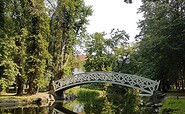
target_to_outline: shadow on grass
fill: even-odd
[[[162,114],[170,114],[174,112],[175,111],[179,111],[176,109],[166,108],[162,110]]]

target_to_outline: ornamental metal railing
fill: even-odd
[[[159,86],[160,81],[155,81],[150,79],[139,76],[127,74],[114,72],[86,72],[88,73],[83,73],[74,75],[66,78],[65,79],[61,79],[53,82],[54,90],[55,92],[61,90],[65,90],[72,87],[79,85],[90,83],[102,82],[107,83],[116,84],[125,86],[137,89],[147,93],[149,96],[153,95],[154,91],[157,91]]]

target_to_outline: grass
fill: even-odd
[[[105,92],[99,90],[95,90],[83,88],[81,88],[78,86],[73,88],[72,88],[66,91],[67,93],[72,94],[72,93],[76,95],[77,95],[81,92],[88,92],[86,91],[97,93],[99,94],[99,98],[100,97],[104,96]]]
[[[4,93],[0,95],[0,102],[4,103],[3,102],[11,101],[20,102],[18,103],[25,102],[31,102],[38,99],[39,98],[43,99],[42,100],[42,103],[47,103],[46,95],[48,94],[44,93],[39,93],[34,95],[28,96],[30,95],[16,96],[15,94],[11,93]]]
[[[185,91],[176,91],[178,90],[174,91],[176,90],[172,90],[165,93],[167,96],[184,96],[185,95]]]
[[[160,114],[185,114],[185,98],[178,98],[180,99],[174,98],[170,98],[166,99],[163,103],[163,105],[161,109]]]

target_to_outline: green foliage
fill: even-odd
[[[144,2],[143,6],[139,9],[144,13],[144,20],[140,21],[139,26],[141,29],[139,46],[138,53],[140,58],[139,61],[140,65],[139,67],[140,69],[138,73],[149,78],[154,79],[161,80],[161,81],[164,86],[169,84],[173,84],[177,82],[179,81],[177,80],[184,78],[184,70],[185,66],[184,61],[184,48],[183,50],[184,42],[184,35],[185,19],[183,18],[185,13],[181,9],[184,2],[180,0],[176,4],[173,0],[168,3],[164,3],[163,1],[158,1],[154,3],[152,2]]]
[[[112,106],[113,108],[113,104],[106,99],[105,98],[103,109],[102,108],[101,114],[114,114],[113,110]]]
[[[65,76],[71,76],[72,74],[70,65],[69,67],[67,66],[63,68]]]
[[[82,100],[88,99],[88,100],[92,99],[93,100],[95,98],[101,96],[99,95],[103,93],[102,92],[98,90],[92,89],[90,89],[82,88],[78,86],[79,87],[72,88],[66,91],[68,94],[75,94],[76,95]],[[89,97],[84,97],[87,96]]]
[[[89,37],[86,41],[86,48],[87,58],[88,58],[85,65],[86,71],[112,71],[130,73],[134,72],[135,73],[131,68],[134,63],[133,62],[135,62],[131,60],[131,58],[135,50],[135,47],[131,47],[128,42],[129,37],[125,31],[117,29],[118,30],[113,29],[110,34],[111,37],[110,38],[106,38],[105,39],[106,35],[105,33],[95,33]],[[133,64],[130,64],[130,60],[132,63]],[[127,67],[130,66],[130,68]]]
[[[92,114],[92,113],[105,114],[141,114],[143,111],[143,107],[142,109],[139,105],[141,99],[137,96],[137,92],[135,91],[129,90],[123,93],[121,92],[116,93],[118,94],[112,93],[112,92],[116,88],[112,88],[112,91],[110,92],[108,92],[106,88],[105,91],[94,90],[81,88],[72,88],[72,89],[67,91],[70,93],[77,94],[78,98],[75,102],[80,101],[76,104],[82,104],[84,107],[85,113]],[[102,93],[103,93],[103,95],[99,94]],[[67,105],[70,107],[72,106]]]
[[[98,91],[97,90],[83,89],[81,90],[77,93],[77,95],[79,100],[83,102],[84,101],[92,101],[98,97],[100,95]]]
[[[82,88],[85,88],[95,90],[103,90],[104,89],[104,85],[106,84],[103,83],[93,83],[89,84],[81,85]]]
[[[49,18],[46,13],[46,11],[43,0],[36,0],[37,4],[34,4],[34,1],[29,1],[27,4],[28,8],[31,9],[29,13],[30,15],[29,19],[31,20],[29,22],[31,26],[29,26],[28,35],[26,41],[27,46],[26,51],[27,55],[26,64],[26,71],[29,87],[28,93],[31,94],[37,93],[36,92],[38,87],[39,88],[49,82],[45,81],[45,75],[47,64],[46,65],[46,60],[50,58],[50,55],[47,49],[48,46],[47,37],[50,31],[49,30]],[[35,7],[33,8],[30,7]]]
[[[57,72],[64,72],[64,74],[70,75],[74,65],[73,47],[76,43],[77,36],[81,34],[85,30],[85,26],[88,22],[87,17],[91,15],[92,11],[91,6],[85,6],[84,1],[82,0],[68,0],[58,1],[56,9],[51,17],[48,15],[48,11],[45,6],[45,0],[33,0],[29,1],[25,0],[14,0],[10,1],[0,0],[0,52],[0,75],[1,87],[6,88],[14,83],[18,86],[18,90],[17,94],[22,96],[24,84],[28,84],[29,88],[28,93],[32,94],[36,92],[38,88],[46,87],[50,80],[50,77],[56,76]]]
[[[0,87],[1,85],[3,89],[7,89],[5,88],[13,84],[14,82],[15,84],[15,76],[19,73],[17,64],[13,61],[14,57],[13,58],[13,53],[14,53],[16,48],[15,45],[14,39],[13,37],[9,37],[8,39],[7,35],[5,38],[1,38],[0,45],[0,51],[1,49],[0,54],[0,80],[1,82]]]
[[[86,71],[101,71],[105,69],[106,65],[106,52],[105,37],[104,39],[105,34],[101,33],[94,33],[90,38],[86,45],[87,50],[86,50],[88,58],[86,62],[85,67]]]
[[[108,102],[112,102],[112,104],[113,112],[122,114],[126,113],[129,114],[137,114],[142,112],[142,108],[139,106],[140,102],[141,99],[136,95],[138,94],[135,90],[129,89],[128,88],[126,92],[111,93],[115,91],[114,88],[110,88],[113,90],[108,90],[111,92],[108,92],[108,99],[112,99],[112,100]]]
[[[88,21],[87,18],[88,16],[92,15],[92,11],[91,6],[86,6],[83,0],[61,0],[57,1],[57,7],[53,14],[51,18],[51,35],[49,40],[50,42],[49,46],[49,50],[53,57],[52,60],[54,61],[53,64],[53,71],[52,71],[54,74],[56,79],[58,78],[62,78],[65,73],[65,67],[69,65],[69,59],[73,56],[74,52],[74,48],[73,50],[74,45],[76,45],[77,41],[77,36],[78,36],[83,32]],[[74,66],[70,66],[72,70],[72,68]]]

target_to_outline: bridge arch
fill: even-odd
[[[106,72],[99,71],[95,72],[89,72],[78,74],[68,77],[67,78],[58,80],[53,82],[54,90],[55,92],[59,91],[63,91],[67,89],[71,88],[75,86],[91,83],[95,83],[99,82],[115,84],[124,86],[129,87],[140,90],[147,93],[149,96],[153,95],[154,91],[157,91],[159,86],[160,81],[156,81],[146,78],[134,75],[121,73],[113,72]]]

